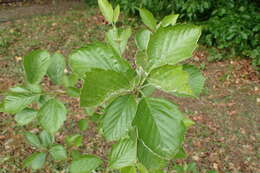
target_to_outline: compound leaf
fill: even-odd
[[[63,80],[64,70],[66,66],[66,63],[64,58],[62,54],[56,53],[51,56],[51,62],[48,69],[47,73],[51,80],[54,84],[61,84],[62,80]]]
[[[157,22],[152,13],[146,9],[144,9],[140,8],[139,11],[141,18],[143,22],[147,27],[153,31],[157,30],[156,29],[156,26]]]
[[[103,163],[102,162],[99,158],[98,158],[94,156],[88,155],[86,155],[76,160],[72,161],[72,162],[69,169],[70,171],[70,173],[92,173],[90,172],[94,170]]]
[[[41,152],[39,153],[34,153],[30,156],[26,158],[23,164],[26,167],[30,167],[34,170],[36,170],[42,168],[44,164],[46,156],[46,153]]]
[[[36,111],[33,109],[29,108],[25,108],[25,109],[15,115],[15,120],[18,124],[18,125],[22,126],[28,124],[32,121],[37,117],[37,111]]]
[[[67,157],[67,153],[65,149],[62,145],[56,145],[52,147],[51,147],[49,151],[53,159],[58,161],[63,160],[65,160]]]

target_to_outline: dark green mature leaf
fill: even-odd
[[[25,134],[24,134],[26,138],[29,143],[30,144],[35,147],[39,148],[43,148],[42,147],[41,143],[37,135],[34,134],[29,132],[25,132]]]
[[[137,47],[141,50],[146,50],[148,46],[148,44],[150,39],[151,31],[147,30],[148,29],[144,29],[139,31],[138,31],[135,38],[136,43]]]
[[[29,83],[36,84],[40,82],[46,73],[50,63],[50,54],[46,51],[40,50],[37,50],[33,51],[24,57],[23,65],[25,70],[26,78]]]
[[[189,65],[185,64],[187,65],[183,65],[183,70],[187,72],[189,75],[189,85],[195,95],[196,96],[200,96],[198,95],[202,92],[204,85],[205,79],[199,69],[198,70],[195,66]]]
[[[139,140],[138,142],[137,153],[139,162],[143,164],[147,169],[158,169],[163,167],[166,166],[167,162],[167,161],[161,158],[150,150],[144,145],[142,141]]]
[[[141,18],[143,22],[147,27],[153,31],[157,30],[156,29],[156,26],[157,22],[152,13],[146,9],[139,9],[139,11]]]
[[[27,89],[22,87],[13,87],[15,88],[11,88],[4,100],[4,111],[8,113],[14,114],[21,111],[30,104],[34,101],[37,101],[39,98],[40,94],[38,93],[34,93]]]
[[[124,95],[126,96],[121,96],[114,100],[107,108],[104,115],[103,124],[104,135],[106,139],[110,141],[117,140],[125,136],[130,128],[131,128],[132,122],[135,116],[137,108],[137,104],[133,95]]]
[[[113,23],[114,16],[113,12],[114,14],[112,6],[107,0],[98,0],[98,4],[101,12],[105,18],[109,23]]]
[[[86,72],[90,72],[93,69],[98,68],[96,69],[111,70],[123,73],[127,75],[133,76],[134,72],[131,68],[130,64],[124,59],[119,56],[113,49],[111,46],[101,43],[97,43],[93,44],[90,44],[84,48],[80,48],[70,55],[69,60],[69,64],[74,72],[78,74],[82,77],[84,76]]]
[[[80,105],[83,107],[95,106],[103,102],[105,98],[109,97],[113,94],[120,92],[118,91],[126,90],[130,88],[130,84],[126,77],[120,73],[110,70],[94,69],[90,72],[87,72],[80,98]]]
[[[51,146],[54,142],[55,138],[54,140],[54,136],[53,136],[44,130],[45,131],[42,131],[39,135],[42,145],[47,148],[47,147]]]
[[[53,159],[58,161],[62,160],[66,160],[67,158],[67,153],[65,149],[62,145],[56,145],[52,147],[51,147],[49,151]]]
[[[163,99],[157,98],[143,98],[140,102],[138,108],[136,116],[134,123],[138,129],[138,136],[150,150],[159,155],[165,158],[170,159],[178,152],[180,147],[183,142],[184,137],[185,127],[182,121],[182,116],[176,106],[170,102]]]
[[[0,112],[5,112],[4,107],[4,102],[0,102]]]
[[[162,27],[166,27],[170,25],[175,25],[177,20],[179,16],[179,14],[170,14],[172,15],[165,16],[161,22],[160,24]]]
[[[15,120],[18,124],[18,125],[22,126],[28,124],[32,121],[37,117],[37,111],[36,111],[33,109],[29,108],[25,108],[25,109],[15,115]]]
[[[189,85],[189,74],[185,71],[183,70],[182,66],[178,66],[164,65],[166,66],[162,66],[151,71],[151,72],[148,78],[149,83],[162,90],[168,92],[173,92],[185,94],[189,95],[193,95],[193,93]]]
[[[78,147],[82,145],[83,138],[84,137],[79,134],[73,134],[75,135],[67,136],[65,139],[65,141],[68,146],[74,146]]]
[[[46,153],[41,152],[39,153],[34,153],[30,156],[25,159],[24,164],[23,162],[24,167],[30,167],[34,170],[36,170],[42,168],[44,164],[46,156]]]
[[[119,55],[122,55],[124,52],[126,48],[128,40],[130,37],[132,32],[131,29],[132,28],[122,29],[112,28],[114,29],[109,30],[106,35],[106,38],[108,42],[114,49]]]
[[[51,80],[54,84],[60,84],[62,82],[64,73],[64,68],[65,70],[66,64],[65,59],[62,54],[56,53],[51,56],[51,62],[48,69],[47,73]]]
[[[45,130],[51,134],[53,134],[59,130],[59,129],[63,124],[66,119],[67,110],[66,109],[63,103],[55,99],[51,99],[46,103],[44,105],[40,110],[38,114],[40,124],[44,129]]]
[[[191,57],[192,55],[193,50],[196,48],[198,39],[199,39],[201,32],[201,28],[197,26],[188,24],[178,24],[180,25],[170,26],[172,27],[161,28],[152,35],[149,42],[148,47],[147,53],[148,55],[150,65],[154,68],[164,65],[168,64],[170,65],[174,65],[179,62]]]
[[[112,154],[111,152],[109,167],[112,169],[118,169],[129,166],[133,166],[136,163],[137,159],[137,141],[132,139],[122,139],[124,140],[120,140],[117,144],[114,144],[112,148]]]
[[[70,171],[70,173],[92,173],[90,172],[94,170],[103,163],[102,162],[99,158],[98,158],[94,156],[88,155],[86,155],[76,160],[72,161],[72,162],[69,169]]]

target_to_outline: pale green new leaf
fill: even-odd
[[[116,144],[113,145],[110,158],[109,167],[112,169],[118,169],[129,166],[133,166],[136,163],[137,159],[137,141],[132,139],[125,139],[121,140]]]
[[[136,167],[132,166],[128,166],[130,167],[125,167],[121,169],[120,168],[120,173],[136,173]]]
[[[137,51],[136,55],[135,56],[135,62],[137,66],[142,68],[144,71],[148,71],[148,64],[149,66],[148,62],[148,58],[147,55],[145,51]]]
[[[165,27],[169,26],[170,25],[175,25],[177,20],[179,16],[179,14],[170,14],[172,15],[165,16],[162,21],[161,20],[160,26]]]
[[[143,22],[147,27],[153,31],[157,30],[156,29],[156,26],[157,22],[152,13],[146,9],[144,9],[140,8],[139,11],[141,18]]]
[[[67,136],[66,135],[65,141],[68,146],[74,146],[78,147],[82,145],[83,140],[83,136],[82,136],[79,134],[73,134],[75,135]]]
[[[163,168],[163,167],[167,165],[167,161],[161,158],[150,150],[144,145],[142,141],[138,140],[137,154],[139,162],[143,165],[148,169],[150,170]]]
[[[105,18],[109,23],[113,23],[114,14],[112,6],[107,0],[98,0],[98,4],[101,12]]]
[[[120,57],[121,56],[117,54],[112,47],[103,43],[97,43],[93,44],[90,44],[83,48],[81,48],[72,53],[69,58],[69,64],[73,71],[74,72],[78,74],[81,78],[84,77],[85,73],[90,71],[95,68],[106,70],[112,70],[117,72],[121,72],[129,76],[133,76],[134,72],[131,68],[130,64],[124,59]]]
[[[105,138],[110,141],[117,140],[125,136],[130,128],[131,128],[132,122],[135,116],[137,108],[137,104],[135,99],[133,95],[124,95],[126,96],[121,96],[114,100],[107,108],[104,115],[105,116],[103,120],[103,129]]]
[[[26,139],[29,143],[30,144],[35,147],[39,148],[43,148],[42,147],[41,143],[37,135],[34,134],[29,132],[25,132],[25,134],[24,134]]]
[[[150,39],[151,31],[147,30],[148,29],[144,29],[139,31],[138,31],[136,35],[135,40],[137,47],[141,50],[146,50],[148,46],[148,44]]]
[[[197,26],[188,24],[181,24],[177,25],[164,28],[161,28],[152,35],[149,42],[148,47],[147,53],[149,60],[150,65],[154,68],[164,65],[168,64],[170,65],[174,65],[179,62],[187,59],[191,57],[193,52],[197,45],[197,42],[200,36],[201,32],[201,28]]]
[[[25,109],[15,115],[15,120],[18,124],[18,125],[22,126],[28,124],[32,121],[37,117],[37,111],[36,111],[33,109],[29,108],[25,108]]]
[[[130,89],[130,84],[127,78],[121,73],[120,73],[110,70],[94,69],[90,72],[86,72],[86,77],[84,81],[83,89],[81,91],[80,101],[80,105],[83,107],[95,106],[101,104],[105,99],[106,98],[121,91],[124,91]]]
[[[90,173],[102,164],[102,161],[98,158],[94,156],[88,155],[86,155],[76,160],[72,161],[72,162],[69,169],[70,171],[70,173]]]
[[[122,29],[113,28],[108,31],[106,35],[107,42],[111,45],[118,54],[121,55],[123,54],[126,48],[128,40],[130,37],[132,32],[131,29],[132,28]]]
[[[31,169],[36,170],[42,168],[44,164],[46,156],[46,153],[41,152],[39,153],[33,153],[31,156],[27,157],[23,163],[24,167],[33,168]]]
[[[148,82],[153,85],[159,89],[160,89],[167,92],[174,92],[189,95],[193,95],[193,93],[189,85],[189,74],[185,71],[182,68],[182,66],[178,66],[167,65],[163,66],[162,66],[151,71],[151,72],[148,78]]]
[[[118,4],[114,10],[113,18],[113,22],[116,23],[118,20],[120,13],[120,7]]]
[[[64,70],[66,66],[65,58],[64,58],[62,54],[56,53],[51,56],[51,62],[48,69],[47,73],[51,80],[54,84],[61,84],[62,80],[63,80]]]
[[[46,73],[50,63],[50,54],[46,51],[40,50],[37,50],[33,51],[24,57],[23,64],[25,70],[26,78],[29,83],[36,84],[40,82]]]
[[[140,102],[138,108],[136,116],[134,123],[138,129],[138,136],[144,143],[149,149],[158,155],[167,159],[171,159],[178,151],[183,142],[184,137],[185,127],[182,121],[182,117],[176,106],[170,102],[163,99],[157,98],[143,98]]]
[[[64,160],[68,159],[67,158],[67,153],[65,149],[62,145],[56,145],[52,147],[51,147],[49,151],[53,159],[57,161]]]
[[[46,102],[40,110],[38,114],[39,120],[39,122],[44,129],[45,130],[51,134],[53,134],[59,130],[59,129],[63,124],[66,119],[67,110],[66,109],[63,103],[55,99],[52,99],[47,102],[47,104]]]
[[[4,100],[4,111],[8,113],[14,114],[21,111],[33,102],[38,100],[40,95],[38,93],[34,93],[27,89],[22,87],[13,87],[15,88],[11,88]]]
[[[82,119],[78,121],[78,126],[81,131],[83,131],[87,130],[88,126],[88,120],[86,119]]]
[[[47,148],[47,147],[51,146],[54,142],[55,138],[54,140],[54,136],[53,136],[44,130],[45,131],[42,131],[39,135],[42,145]]]

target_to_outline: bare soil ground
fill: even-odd
[[[179,164],[195,162],[202,173],[209,169],[213,169],[220,173],[255,173],[260,172],[259,163],[259,145],[260,101],[260,75],[252,67],[249,60],[241,59],[226,60],[221,62],[208,62],[207,57],[207,52],[205,48],[200,48],[196,52],[190,62],[201,68],[207,80],[203,95],[198,99],[177,98],[158,91],[156,92],[155,96],[160,97],[165,97],[180,105],[183,112],[196,122],[196,125],[191,128],[186,136],[185,149],[189,155],[186,159],[178,160]],[[30,51],[34,49],[46,49],[52,52],[60,52],[66,56],[74,49],[81,47],[92,41],[103,40],[104,31],[109,27],[104,23],[97,10],[88,8],[82,8],[84,4],[78,3],[74,3],[74,5],[68,4],[63,8],[59,7],[53,7],[54,9],[61,8],[60,12],[56,11],[52,14],[52,7],[42,6],[22,7],[18,9],[6,9],[0,12],[0,18],[7,18],[11,20],[0,23],[0,101],[3,97],[3,93],[9,88],[23,82],[21,61],[23,56]],[[21,127],[17,126],[12,115],[0,113],[0,173],[18,173],[31,172],[22,167],[22,161],[35,150],[27,144],[23,137],[22,132],[26,130],[37,132],[38,130],[37,126]],[[77,121],[85,115],[84,111],[79,107],[79,100],[62,96],[60,99],[64,101],[70,112],[66,125],[57,136],[57,142],[63,143],[65,135],[79,133],[84,134],[84,145],[79,149],[83,152],[96,154],[104,158],[107,153],[109,146],[97,132],[95,123],[90,123],[90,127],[88,131],[84,132],[80,132],[76,125]],[[66,163],[54,163],[39,172],[65,172]],[[132,37],[127,54],[128,59],[132,59],[134,43]],[[52,85],[47,79],[43,84],[47,90],[57,87]],[[126,23],[133,23],[131,18],[130,20],[122,20],[122,26]],[[28,13],[25,18],[19,14]]]

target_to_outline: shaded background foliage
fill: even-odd
[[[176,13],[180,14],[180,21],[185,22],[193,22],[204,26],[204,33],[200,41],[203,44],[209,46],[213,46],[221,50],[225,49],[225,58],[240,55],[252,58],[253,65],[259,69],[260,61],[260,48],[259,44],[260,38],[260,19],[259,6],[256,0],[219,0],[215,1],[209,0],[111,0],[113,4],[120,4],[123,12],[129,15],[137,15],[139,7],[147,8],[159,17],[163,16],[170,13]],[[95,4],[95,0],[85,0],[86,3],[91,4]]]

